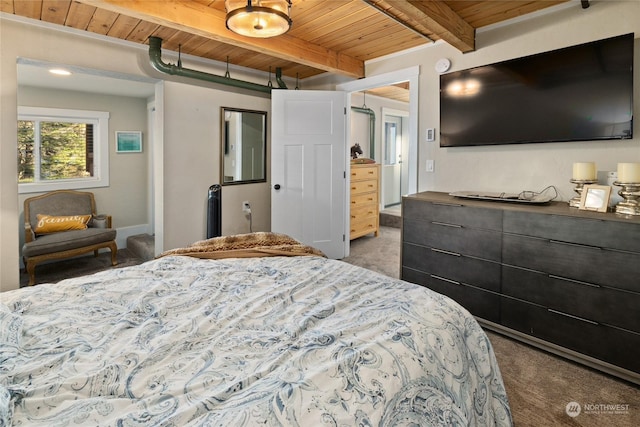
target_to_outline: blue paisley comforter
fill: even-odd
[[[511,416],[503,384],[489,340],[471,315],[451,300],[430,290],[341,262],[317,257],[280,257],[248,259],[206,260],[171,255],[134,267],[111,270],[50,285],[41,285],[0,294],[0,426],[151,426],[406,426],[510,426]]]

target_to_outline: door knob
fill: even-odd
[[[281,188],[280,184],[275,184],[274,187],[275,190],[279,190]]]

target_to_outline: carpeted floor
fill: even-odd
[[[139,264],[144,261],[131,252],[127,249],[119,249],[117,256],[117,266],[111,266],[111,255],[109,251],[100,251],[98,258],[91,255],[77,257],[60,261],[43,263],[36,266],[35,273],[35,278],[36,284],[41,283],[57,282],[66,278],[78,277],[84,275],[95,273],[95,272],[112,268],[120,268]],[[20,272],[20,287],[28,286],[28,276],[23,268]]]
[[[497,357],[509,399],[516,427],[566,426],[597,427],[607,426],[618,427],[640,427],[640,387],[617,379],[495,333],[487,331]],[[367,236],[351,241],[351,254],[342,260],[397,278],[400,270],[400,229],[382,226],[379,237]],[[111,267],[109,253],[101,253],[97,259],[91,256],[39,266],[35,269],[37,282],[55,282],[64,278],[87,274]],[[143,261],[125,249],[118,252],[118,268],[138,264]],[[572,402],[580,403],[581,413],[573,418],[567,415],[565,407]],[[603,405],[616,405],[617,410],[610,411]],[[27,283],[26,275],[21,274],[21,282]]]

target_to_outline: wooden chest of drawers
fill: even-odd
[[[377,164],[359,164],[355,165],[351,165],[350,202],[350,240],[372,233],[377,237],[379,232],[379,188],[380,166]]]
[[[588,212],[570,208],[566,202],[554,202],[547,205],[525,205],[458,199],[443,193],[425,192],[403,198],[402,258],[401,278],[422,285],[449,296],[466,308],[486,327],[633,382],[640,384],[640,252],[640,217],[621,217],[611,213]]]

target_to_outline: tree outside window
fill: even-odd
[[[30,107],[20,107],[18,118],[18,174],[20,193],[42,191],[64,188],[88,188],[108,185],[108,113],[89,111],[65,110]]]
[[[53,122],[43,121],[18,121],[18,147],[19,183],[51,180],[81,178],[93,176],[93,124],[87,123]],[[35,155],[34,151],[39,151],[39,155]]]

